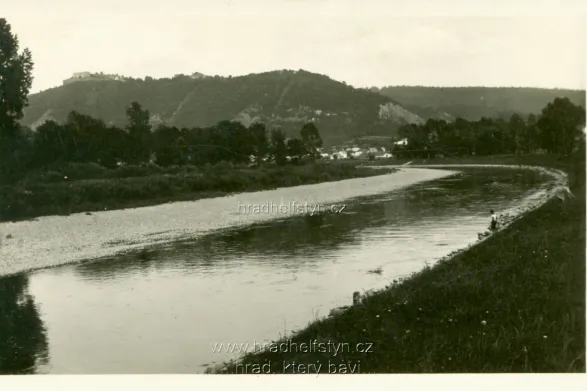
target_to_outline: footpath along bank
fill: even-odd
[[[537,199],[533,209],[525,212],[523,219],[516,218],[509,222],[508,227],[480,241],[465,251],[450,255],[436,264],[365,298],[359,303],[333,316],[316,321],[288,338],[295,342],[311,340],[328,340],[355,344],[365,342],[373,343],[373,351],[367,352],[352,351],[334,356],[328,353],[267,351],[246,355],[240,360],[216,369],[215,373],[235,373],[236,365],[270,364],[271,373],[290,373],[287,363],[303,364],[314,369],[321,365],[320,373],[329,373],[328,363],[360,366],[360,373],[490,372],[585,372],[585,169],[584,160],[564,163],[547,161],[538,162],[550,167],[531,167],[537,170],[549,170],[556,178],[554,186],[568,181],[575,198],[562,202],[552,196],[552,189]]]

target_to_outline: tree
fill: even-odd
[[[513,114],[510,118],[508,125],[509,137],[513,142],[514,147],[516,155],[527,152],[529,148],[527,144],[526,125],[522,117],[518,114]]]
[[[270,149],[271,154],[273,157],[275,162],[279,165],[285,165],[287,161],[287,148],[285,142],[285,134],[280,130],[272,130],[271,134]]]
[[[19,159],[17,149],[22,137],[18,122],[23,116],[23,110],[28,104],[27,96],[32,85],[32,73],[33,65],[31,53],[26,47],[20,54],[18,37],[11,32],[11,27],[4,18],[0,18],[0,183],[14,178],[12,174],[23,164]]]
[[[124,160],[124,146],[126,145],[127,135],[123,129],[113,126],[109,126],[102,130],[101,139],[101,149],[99,152],[99,160],[101,165],[108,168],[115,168],[120,160]]]
[[[287,141],[287,153],[292,159],[297,164],[307,152],[306,147],[302,140],[296,138],[292,138]]]
[[[40,166],[52,163],[58,161],[66,161],[71,154],[72,147],[69,142],[70,140],[66,135],[63,126],[51,120],[49,120],[40,125],[36,131],[34,139],[34,150],[39,152],[35,154],[35,164]]]
[[[251,138],[251,142],[253,151],[253,155],[255,156],[257,162],[261,162],[263,158],[266,154],[268,150],[268,146],[267,133],[264,123],[255,122],[249,126],[248,130]]]
[[[558,153],[561,155],[570,156],[577,143],[581,130],[585,123],[585,111],[582,107],[574,105],[567,97],[563,98],[556,98],[543,109],[538,124],[541,134],[541,141],[542,147],[550,153]]]
[[[151,128],[149,123],[149,119],[150,115],[148,110],[142,108],[140,104],[136,102],[132,102],[126,111],[127,116],[128,120],[128,127],[129,131],[135,131],[139,132],[147,130],[150,131]]]
[[[152,150],[151,145],[151,126],[149,122],[149,111],[142,108],[140,104],[136,102],[132,102],[126,111],[128,122],[127,128],[129,139],[128,159],[134,163],[138,163],[146,161],[151,155]]]
[[[534,152],[540,146],[539,139],[539,133],[537,125],[537,119],[534,114],[530,114],[526,121],[526,129],[525,131],[527,139],[527,146],[530,153]]]
[[[178,149],[178,141],[181,136],[179,128],[161,125],[153,132],[154,148],[157,158],[157,164],[161,166],[169,166],[177,163]]]
[[[107,127],[103,121],[87,115],[81,114],[73,110],[68,116],[64,127],[67,133],[72,136],[73,144],[73,156],[70,157],[70,160],[81,162],[96,162],[100,161],[102,152],[106,149],[105,144],[105,131]]]
[[[254,152],[249,130],[241,123],[237,121],[220,121],[214,128],[212,133],[211,144],[217,146],[216,150],[219,161],[248,162],[251,154]]]
[[[317,149],[321,147],[323,143],[322,139],[316,126],[312,123],[306,123],[302,128],[300,132],[301,138],[306,150],[309,154],[311,159],[313,160],[317,157],[318,153]]]

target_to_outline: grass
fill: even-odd
[[[308,374],[308,364],[314,365],[309,372],[332,373],[341,369],[363,373],[494,373],[539,372],[585,372],[585,161],[570,163],[544,157],[527,157],[523,164],[538,164],[566,170],[576,199],[564,201],[552,200],[481,243],[449,260],[440,262],[365,298],[362,302],[328,318],[318,320],[281,342],[296,343],[298,348],[288,352],[279,349],[246,355],[239,363],[231,363],[219,373],[256,373],[260,365],[270,364],[270,373],[300,373],[300,368]],[[325,350],[329,342],[341,349],[338,353]],[[501,159],[493,164],[507,164],[508,159]],[[310,352],[311,341],[318,342]]]
[[[13,221],[49,215],[67,215],[73,213],[140,207],[176,201],[190,201],[205,198],[216,197],[238,192],[255,191],[378,175],[384,174],[376,170],[361,169],[351,166],[318,163],[304,165],[270,166],[251,168],[226,164],[213,167],[172,167],[168,168],[148,167],[123,167],[113,170],[105,170],[94,164],[66,166],[59,171],[35,172],[26,177],[16,186],[8,186],[0,188],[0,221]]]

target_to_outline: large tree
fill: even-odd
[[[323,143],[322,139],[316,126],[312,123],[307,123],[301,128],[300,135],[305,148],[309,154],[311,159],[315,159],[319,154],[317,150],[318,148],[322,147]]]
[[[148,110],[142,108],[140,104],[136,102],[132,102],[126,111],[128,122],[127,128],[129,139],[128,159],[133,163],[141,163],[147,161],[151,155],[152,150],[151,145],[152,136],[151,131],[151,126],[149,122],[150,115]]]
[[[519,114],[515,113],[510,117],[508,125],[509,136],[508,139],[512,144],[516,155],[529,151],[526,130],[526,124],[523,119]]]
[[[536,115],[531,114],[527,117],[526,122],[526,128],[525,132],[527,140],[528,151],[532,153],[536,151],[540,147],[539,136],[539,132],[537,124],[537,120]]]
[[[27,97],[32,84],[32,74],[33,64],[30,51],[26,48],[19,54],[19,46],[18,37],[12,33],[11,27],[4,18],[0,18],[0,183],[12,177],[11,173],[19,170],[19,166],[23,164],[19,156],[17,147],[21,142],[22,136],[18,122],[23,116],[23,111],[28,103]]]
[[[287,153],[291,158],[294,163],[299,163],[304,155],[308,152],[305,145],[301,139],[297,138],[292,138],[287,141],[286,145]]]
[[[274,160],[278,165],[282,165],[286,164],[287,160],[287,147],[285,141],[285,134],[280,130],[275,129],[271,131],[270,150],[272,156]]]
[[[257,162],[261,162],[267,153],[269,149],[266,126],[262,123],[256,122],[249,126],[248,130],[251,138],[253,153],[255,157]]]
[[[555,153],[568,156],[574,149],[581,134],[582,129],[585,124],[585,110],[581,107],[574,104],[567,98],[556,98],[543,109],[537,125],[540,130],[541,140],[542,147],[551,153]]]

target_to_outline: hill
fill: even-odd
[[[70,79],[62,86],[31,95],[22,123],[33,128],[48,119],[63,121],[72,110],[98,118],[115,125],[122,126],[126,123],[125,109],[132,101],[136,101],[150,111],[152,122],[190,128],[211,126],[223,120],[238,120],[247,126],[255,120],[263,121],[271,128],[280,127],[289,136],[298,136],[302,125],[310,121],[315,121],[326,144],[341,142],[355,136],[374,135],[390,135],[402,124],[409,122],[422,122],[423,119],[397,104],[393,99],[367,90],[355,88],[321,75],[303,71],[283,70],[237,77],[212,77],[199,74],[195,76],[178,75],[172,78],[154,79],[148,77],[144,80],[118,77],[110,79],[102,77],[74,82]]]
[[[585,90],[547,89],[534,88],[450,87],[396,86],[382,88],[379,93],[400,103],[403,107],[416,113],[423,118],[434,118],[443,119],[460,117],[464,119],[475,121],[483,117],[494,118],[508,118],[514,113],[525,115],[538,114],[548,103],[561,96],[567,97],[575,104],[585,107]],[[371,90],[377,92],[376,88]]]

